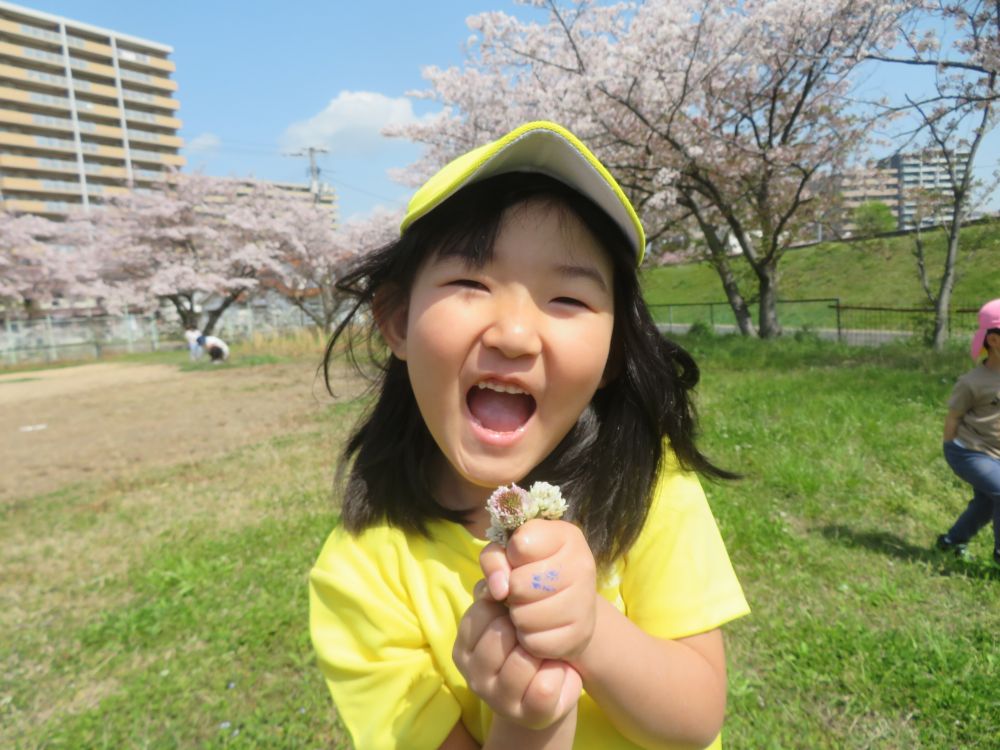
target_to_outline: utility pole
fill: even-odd
[[[320,170],[316,162],[316,154],[329,153],[328,148],[309,146],[296,152],[286,154],[290,156],[308,156],[309,160],[310,182],[310,190],[314,199],[314,203],[318,203],[320,199],[320,193],[319,178]]]

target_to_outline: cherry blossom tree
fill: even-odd
[[[349,219],[340,226],[334,227],[328,208],[298,202],[289,206],[282,218],[271,229],[279,245],[280,270],[262,283],[299,309],[319,327],[330,331],[342,313],[343,296],[335,287],[348,266],[362,254],[385,244],[398,236],[401,213],[378,208],[366,216]]]
[[[75,215],[63,222],[52,221],[40,216],[0,212],[0,303],[7,318],[22,314],[39,315],[56,299],[69,303],[97,303],[105,309],[116,307],[119,299],[115,291],[101,279],[95,256],[89,250],[90,223]]]
[[[279,245],[272,228],[281,221],[289,201],[282,198],[274,188],[260,183],[208,177],[198,174],[174,175],[162,189],[130,192],[94,214],[94,235],[92,242],[102,258],[102,275],[135,304],[165,300],[173,304],[183,324],[210,333],[224,312],[235,301],[246,298],[257,289],[261,275],[280,272]]]
[[[961,260],[959,242],[961,225],[969,216],[977,186],[973,174],[983,138],[997,125],[998,75],[1000,68],[1000,3],[983,0],[926,0],[920,4],[920,11],[903,30],[901,48],[890,55],[872,55],[870,59],[882,63],[923,68],[934,77],[928,91],[921,94],[908,93],[888,107],[888,111],[908,115],[908,130],[899,134],[908,141],[922,144],[928,157],[942,162],[949,178],[946,190],[930,194],[903,196],[916,203],[919,216],[914,237],[914,254],[923,291],[935,314],[931,344],[940,350],[948,339],[949,311]],[[940,226],[947,239],[944,259],[937,275],[929,271],[922,230],[928,225]]]
[[[468,19],[474,33],[463,68],[425,69],[431,90],[419,94],[443,105],[436,120],[394,127],[386,131],[427,145],[422,159],[398,176],[417,183],[450,158],[525,121],[538,118],[558,120],[582,137],[616,176],[640,212],[653,246],[681,221],[696,222],[743,333],[754,330],[746,297],[732,263],[747,263],[756,281],[759,333],[763,338],[781,334],[777,308],[780,259],[822,208],[811,187],[824,173],[837,169],[863,144],[868,127],[863,115],[845,104],[854,69],[865,56],[891,47],[897,24],[913,4],[870,0],[651,0],[632,4],[603,5],[584,1],[566,7],[553,0],[526,1],[547,12],[544,22],[525,21],[502,13],[485,13]],[[741,251],[738,261],[729,254],[727,237],[734,238]]]

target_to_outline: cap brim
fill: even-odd
[[[447,165],[423,185],[412,198],[401,226],[402,231],[464,187],[497,175],[515,172],[537,172],[556,179],[589,198],[615,221],[631,244],[637,263],[641,262],[645,247],[644,231],[632,205],[612,176],[593,154],[572,133],[551,122],[533,122],[520,127],[498,140],[467,153]]]

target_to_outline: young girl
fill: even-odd
[[[972,340],[970,353],[974,363],[986,350],[986,358],[975,368],[959,378],[952,392],[945,421],[943,450],[947,462],[957,476],[972,486],[974,494],[967,507],[947,533],[937,537],[938,549],[954,552],[959,557],[967,556],[967,542],[992,519],[994,536],[993,560],[1000,567],[1000,298],[984,304],[978,315],[979,327]]]
[[[398,241],[367,258],[341,283],[358,301],[327,347],[327,370],[337,341],[364,319],[390,350],[375,381],[376,400],[345,446],[342,468],[348,473],[340,527],[332,532],[311,574],[311,636],[337,709],[358,750],[386,749],[718,747],[727,691],[721,625],[749,611],[695,473],[727,478],[695,447],[695,417],[689,394],[700,376],[689,354],[660,335],[642,299],[636,271],[646,243],[636,212],[606,169],[571,133],[549,122],[530,123],[450,163],[413,196]],[[564,520],[532,520],[515,531],[506,547],[487,542],[487,499],[499,485],[558,484],[570,507]]]

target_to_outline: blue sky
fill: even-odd
[[[255,176],[264,179],[305,183],[308,179],[308,160],[284,154],[310,142],[321,142],[331,150],[319,159],[323,179],[337,191],[341,217],[367,212],[377,205],[403,207],[412,189],[389,181],[385,170],[407,165],[419,156],[419,146],[378,136],[378,129],[390,119],[418,118],[431,110],[427,103],[406,99],[406,91],[427,88],[420,71],[426,65],[445,67],[462,63],[464,44],[470,33],[464,19],[484,10],[501,10],[522,15],[538,12],[515,5],[512,0],[243,0],[19,0],[20,5],[173,46],[188,169],[200,169],[210,175]],[[863,86],[866,91],[885,91],[915,77],[897,66],[892,72],[875,72]],[[1000,157],[1000,129],[986,143],[978,161],[977,177],[988,179]]]

